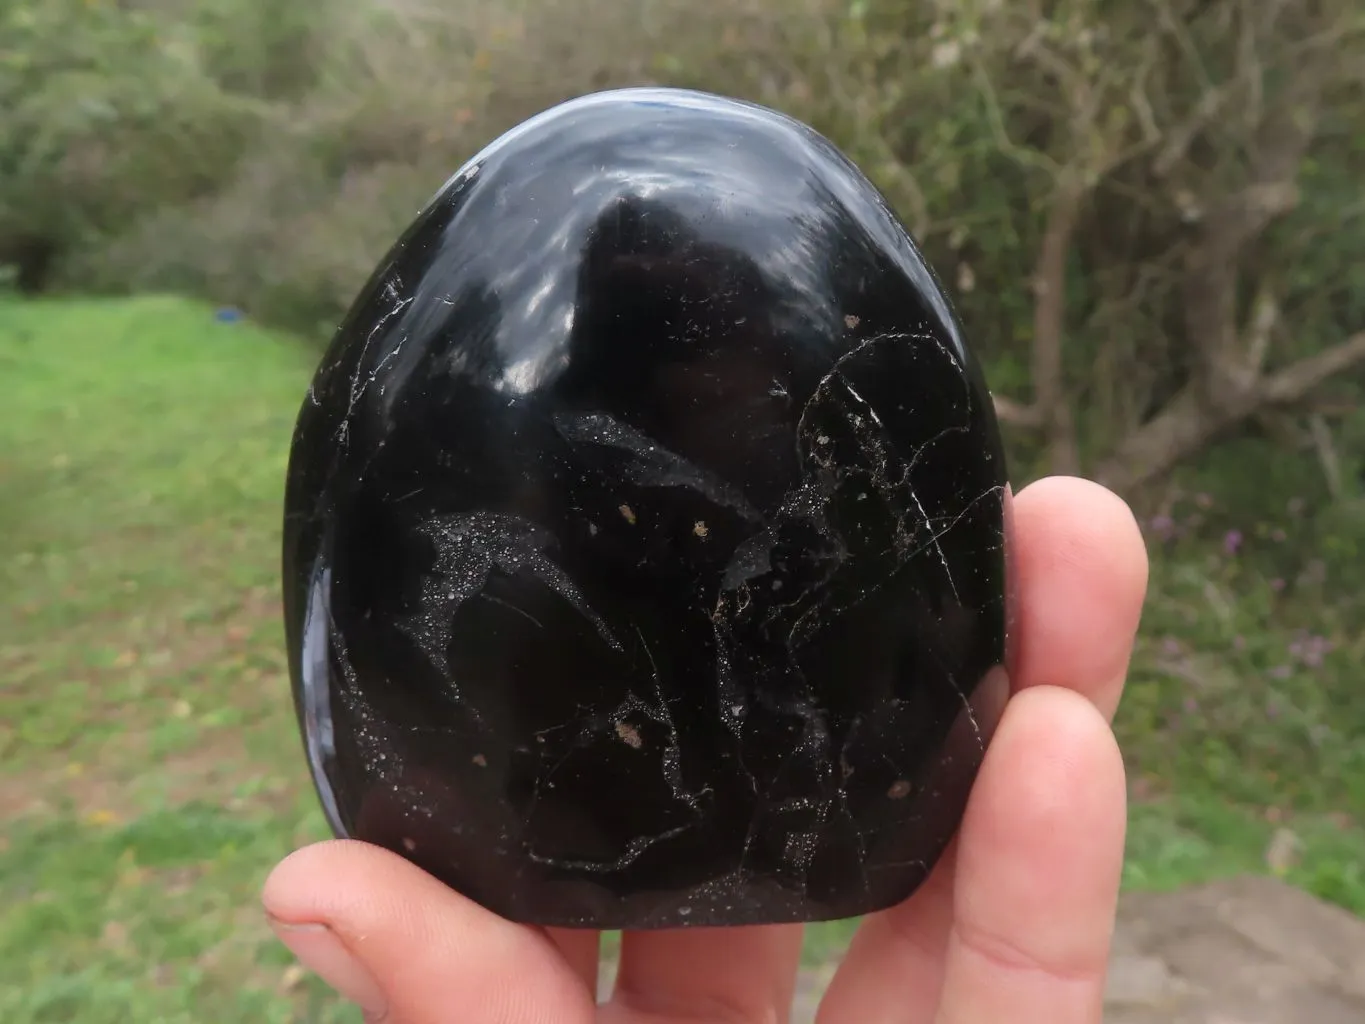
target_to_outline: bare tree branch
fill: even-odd
[[[978,64],[974,64],[972,70],[973,76],[985,104],[992,134],[998,148],[1005,154],[1024,166],[1041,168],[1055,175],[1061,171],[1055,161],[1041,151],[1020,145],[1011,138],[1006,126],[994,85],[985,70]]]
[[[1159,179],[1166,178],[1183,158],[1194,140],[1214,118],[1225,103],[1228,93],[1225,89],[1213,88],[1203,94],[1190,117],[1167,133],[1166,141],[1153,161],[1152,170],[1155,177]]]
[[[1186,267],[1185,322],[1188,339],[1200,352],[1206,399],[1215,404],[1233,401],[1248,362],[1245,353],[1238,353],[1239,337],[1236,325],[1237,286],[1243,254],[1273,220],[1292,209],[1299,199],[1295,178],[1314,133],[1324,73],[1311,70],[1299,73],[1289,88],[1287,96],[1260,126],[1251,145],[1252,160],[1248,185],[1210,206],[1201,223],[1200,242],[1190,249]]]
[[[1203,447],[1215,435],[1214,414],[1204,403],[1197,385],[1191,384],[1181,390],[1156,416],[1125,437],[1095,471],[1094,476],[1099,482],[1122,493],[1165,473],[1181,459]]]
[[[1304,400],[1315,387],[1365,361],[1365,332],[1361,332],[1332,347],[1294,363],[1233,394],[1217,407],[1206,402],[1194,382],[1186,386],[1157,416],[1125,438],[1098,469],[1095,476],[1106,485],[1121,490],[1135,487],[1162,475],[1218,436],[1266,407],[1292,405]]]
[[[1263,287],[1254,300],[1248,331],[1247,373],[1253,377],[1259,376],[1267,356],[1275,327],[1279,320],[1279,307],[1273,295]]]
[[[1334,498],[1339,499],[1344,492],[1340,459],[1337,454],[1331,430],[1323,416],[1315,414],[1309,417],[1310,433],[1324,473],[1329,493]]]
[[[1043,418],[1037,406],[1028,406],[1004,396],[992,395],[996,415],[1001,423],[1020,428],[1035,429],[1042,425]]]
[[[1072,412],[1065,385],[1063,350],[1065,326],[1066,272],[1067,259],[1085,190],[1076,171],[1068,169],[1058,181],[1049,212],[1033,281],[1035,297],[1031,356],[1034,405],[1047,431],[1050,467],[1053,472],[1072,474],[1079,471],[1079,455]]]
[[[1111,129],[1100,122],[1102,112],[1124,88],[1115,71],[1101,63],[1094,69],[1061,56],[1045,39],[1045,34],[1034,32],[1015,54],[1034,63],[1055,81],[1067,104],[1067,142],[1074,156],[1067,162],[1053,165],[1053,186],[1032,281],[1034,296],[1033,334],[1031,347],[1033,402],[1026,419],[1046,430],[1049,468],[1056,473],[1078,473],[1081,467],[1074,418],[1064,372],[1066,321],[1067,265],[1082,208],[1092,189],[1126,154],[1122,129]],[[992,106],[994,102],[989,81],[982,76],[982,88]],[[1137,145],[1138,150],[1152,143],[1146,138]],[[1133,83],[1140,83],[1145,63]]]
[[[1365,361],[1365,330],[1332,347],[1298,361],[1270,375],[1261,383],[1259,390],[1266,402],[1279,405],[1295,403],[1305,398],[1311,390],[1335,376]]]
[[[1165,408],[1121,438],[1094,473],[1103,482],[1122,491],[1161,475],[1246,419],[1303,403],[1322,382],[1365,361],[1365,335],[1356,335],[1325,351],[1269,372],[1274,342],[1284,332],[1272,274],[1249,275],[1252,254],[1269,226],[1297,206],[1299,172],[1316,132],[1330,82],[1343,80],[1343,61],[1331,42],[1347,23],[1298,0],[1226,0],[1206,19],[1178,0],[1150,0],[1157,34],[1136,23],[1123,26],[1126,62],[1115,63],[1111,37],[1095,32],[1078,5],[1060,4],[1049,13],[1015,21],[1019,41],[1007,51],[1014,61],[1034,66],[1034,85],[1060,108],[1044,117],[1048,129],[1033,131],[1032,105],[1010,94],[981,60],[971,68],[985,106],[990,134],[1001,153],[1051,178],[1033,267],[1032,402],[993,399],[1002,424],[1044,432],[1052,471],[1079,470],[1077,427],[1065,377],[1067,268],[1089,200],[1100,182],[1108,183],[1107,203],[1125,184],[1165,193],[1151,220],[1169,224],[1172,203],[1188,215],[1179,229],[1181,280],[1171,286],[1179,297],[1185,342],[1197,357],[1192,375]],[[1150,174],[1139,186],[1114,169],[1145,153]],[[1231,60],[1204,61],[1210,33],[1230,38]],[[1169,57],[1174,46],[1179,69],[1156,72],[1158,47]],[[1243,323],[1241,310],[1247,284],[1258,290]],[[1314,424],[1320,453],[1325,420]]]

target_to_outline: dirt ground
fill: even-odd
[[[1271,878],[1241,878],[1168,894],[1131,896],[1122,907],[1109,979],[1106,1024],[1362,1024],[1365,1020],[1365,921]]]

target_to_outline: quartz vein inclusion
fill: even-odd
[[[906,897],[951,837],[1003,701],[1008,493],[995,421],[984,384],[931,273],[872,187],[819,135],[771,111],[689,92],[628,89],[557,107],[491,146],[433,200],[363,290],[308,390],[291,457],[285,528],[286,615],[297,704],[311,767],[334,830],[391,847],[502,915],[547,924],[632,928],[811,920],[864,913]]]

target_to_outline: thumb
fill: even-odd
[[[301,849],[281,862],[267,879],[262,898],[272,929],[303,963],[364,1011],[366,1021],[388,1024],[437,1024],[451,1020],[453,1009],[460,1019],[489,1024],[588,1024],[594,1017],[594,1000],[580,979],[541,930],[503,920],[391,852],[357,841],[332,841]]]

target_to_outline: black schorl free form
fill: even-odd
[[[697,93],[642,88],[597,94],[555,107],[502,136],[452,177],[383,260],[338,331],[301,408],[289,469],[284,552],[286,622],[295,700],[314,778],[334,830],[392,849],[504,917],[549,925],[628,929],[805,921],[857,915],[903,901],[920,883],[952,835],[1006,695],[1008,480],[991,399],[942,289],[879,193],[845,157],[808,127],[761,107]]]

